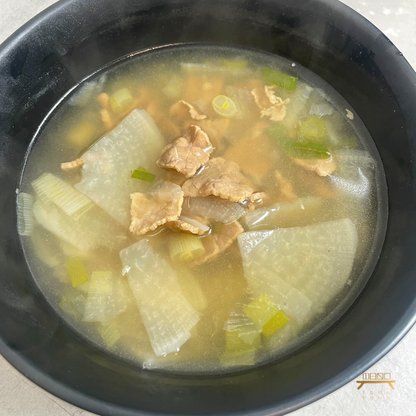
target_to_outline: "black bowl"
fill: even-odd
[[[416,244],[415,197],[416,75],[398,50],[369,22],[342,4],[331,0],[98,0],[61,1],[32,20],[5,42],[0,49],[0,219],[0,352],[20,371],[43,388],[72,403],[101,415],[176,414],[282,414],[305,405],[331,392],[351,380],[378,360],[401,339],[416,319],[416,257],[413,252]],[[54,312],[33,283],[16,230],[15,199],[26,152],[41,122],[65,94],[83,78],[120,56],[151,47],[182,42],[205,42],[254,48],[281,55],[309,68],[333,86],[348,102],[361,118],[375,141],[383,162],[389,191],[389,219],[383,248],[375,270],[361,295],[339,321],[312,343],[289,357],[254,370],[223,376],[178,376],[138,370],[92,347],[74,334]]]

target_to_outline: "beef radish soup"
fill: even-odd
[[[286,355],[312,340],[337,320],[363,288],[376,261],[386,219],[383,171],[375,147],[355,112],[328,84],[297,64],[260,52],[214,47],[176,47],[147,52],[114,64],[80,85],[46,121],[29,154],[17,197],[18,229],[33,277],[52,306],[73,329],[97,346],[142,368],[195,373],[226,372],[249,368]]]

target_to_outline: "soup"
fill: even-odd
[[[354,112],[326,83],[295,63],[257,52],[215,47],[167,48],[142,54],[111,66],[80,85],[57,109],[47,121],[29,155],[18,198],[18,229],[35,280],[55,310],[80,334],[107,351],[144,368],[203,373],[239,370],[281,357],[313,339],[335,321],[361,289],[377,254],[378,232],[385,218],[385,203],[380,192],[381,168],[375,148]]]

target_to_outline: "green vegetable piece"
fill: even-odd
[[[301,123],[299,132],[302,137],[308,139],[323,139],[326,134],[326,130],[325,123],[322,119],[315,115],[313,115]]]
[[[280,124],[273,124],[265,129],[266,134],[270,137],[277,140],[281,139],[285,139],[288,138],[288,133],[287,129],[284,125]]]
[[[89,210],[94,207],[94,203],[87,197],[69,184],[53,174],[45,173],[32,182],[32,186],[41,202],[44,204],[48,204],[52,202],[61,209],[69,216],[74,219],[77,220]]]
[[[205,249],[200,239],[196,235],[181,233],[172,235],[169,241],[169,248],[170,256],[172,260],[177,261],[189,262],[199,257],[205,253]]]
[[[287,317],[267,295],[262,294],[243,309],[244,313],[248,316],[257,327],[261,328],[263,335],[267,337],[271,336],[285,325],[289,320]]]
[[[229,353],[225,352],[221,358],[221,365],[224,367],[248,366],[253,366],[256,361],[256,350],[251,350],[243,352],[235,353]]]
[[[303,159],[328,159],[331,155],[326,145],[312,140],[295,140],[287,138],[279,140],[280,145],[285,152],[290,156],[294,158]]]
[[[81,316],[73,304],[73,303],[70,296],[68,295],[64,295],[66,296],[63,296],[59,304],[59,306],[63,312],[67,314],[68,315],[79,318]]]
[[[152,183],[155,178],[157,176],[147,171],[144,167],[140,166],[132,172],[131,177],[137,179]]]
[[[259,348],[261,343],[261,336],[259,332],[255,333],[255,337],[251,336],[250,338],[245,337],[247,334],[236,331],[233,332],[225,331],[226,345],[226,353],[240,353],[248,351]]]
[[[76,287],[80,286],[88,281],[88,275],[83,262],[79,257],[75,257],[70,259],[65,262],[65,267],[68,273],[72,286]]]
[[[269,68],[263,68],[263,78],[265,82],[279,87],[284,89],[284,90],[292,92],[296,90],[297,82],[298,82],[298,78],[283,73]]]
[[[212,104],[214,110],[219,116],[230,118],[235,116],[238,112],[237,106],[236,105],[232,99],[224,95],[218,95],[213,99]]]
[[[114,112],[119,113],[124,111],[133,101],[133,97],[130,92],[128,88],[124,88],[117,91],[113,94],[110,97],[109,102],[110,106]]]
[[[97,327],[98,331],[107,347],[111,347],[115,345],[117,341],[122,337],[113,322],[110,322],[110,323],[106,325],[100,324],[99,323]]]
[[[269,337],[286,325],[289,321],[289,319],[286,315],[282,310],[279,310],[263,327],[262,332],[264,336]]]

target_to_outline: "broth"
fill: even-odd
[[[313,339],[339,317],[361,290],[376,259],[386,216],[382,169],[375,147],[353,110],[329,85],[304,68],[283,59],[258,52],[218,47],[175,47],[148,52],[117,63],[84,82],[57,109],[45,125],[29,154],[18,198],[19,215],[23,246],[35,280],[55,310],[78,332],[97,345],[139,366],[173,371],[203,373],[235,371],[281,357]],[[165,147],[179,137],[188,137],[189,149],[198,127],[209,136],[210,147],[196,149],[206,162],[196,164],[188,179],[181,173],[165,168],[161,155],[168,151]],[[156,220],[146,225],[138,213],[135,228],[131,224],[129,194],[138,193],[139,209],[165,198],[170,204],[186,187],[183,182],[191,183],[182,203],[182,225],[170,220],[158,226]],[[195,193],[194,189],[203,176],[220,166],[234,167],[232,173],[222,172],[214,187],[211,177]],[[81,166],[62,171],[61,163],[78,160]],[[176,230],[183,225],[197,228],[199,235]],[[185,234],[193,250],[179,251]],[[125,169],[135,170],[136,179],[125,175]],[[237,191],[248,194],[236,202]],[[159,213],[149,209],[148,217]]]

